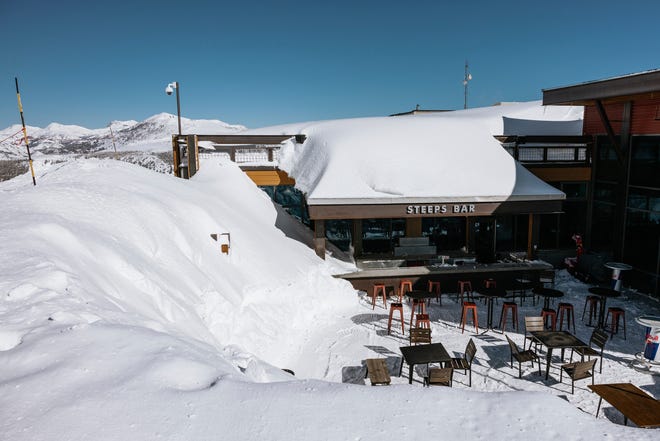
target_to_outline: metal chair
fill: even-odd
[[[514,357],[519,364],[519,378],[523,377],[522,376],[522,372],[521,365],[523,362],[532,361],[532,368],[534,365],[534,361],[538,361],[539,371],[539,375],[541,375],[541,364],[537,355],[534,351],[528,350],[520,351],[515,342],[510,339],[508,335],[506,335],[510,348],[511,352],[511,356],[510,360],[512,370],[513,368],[513,361]]]

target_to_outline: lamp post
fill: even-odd
[[[171,95],[174,90],[176,90],[177,111],[178,125],[178,134],[180,135],[182,134],[181,125],[180,99],[179,95],[179,91],[180,87],[179,83],[175,81],[168,84],[165,90],[167,95]]]
[[[468,82],[472,79],[472,75],[469,73],[467,60],[466,59],[465,66],[465,71],[463,83],[464,87],[464,109],[467,109],[468,86]]]
[[[165,90],[166,94],[171,95],[175,89],[176,91],[177,110],[178,128],[178,133],[179,137],[182,135],[181,124],[180,99],[179,94],[180,85],[177,81],[168,84]],[[179,149],[179,159],[178,173],[179,177],[186,179],[188,178],[188,167],[186,149],[181,147],[177,139],[177,145]]]

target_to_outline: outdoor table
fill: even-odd
[[[618,262],[608,262],[603,265],[607,268],[612,269],[612,289],[617,291],[621,291],[621,275],[622,271],[632,270],[630,269],[634,268],[630,265]]]
[[[434,292],[425,291],[419,290],[415,290],[411,291],[407,291],[404,295],[410,299],[420,300],[421,299],[426,299],[430,301],[430,299],[434,298],[438,295]]]
[[[478,293],[486,298],[487,304],[487,325],[484,333],[488,332],[489,330],[493,330],[493,299],[500,297],[506,297],[507,293],[504,288],[490,287],[492,288],[483,288],[478,291]]]
[[[592,287],[587,290],[591,293],[600,297],[600,307],[598,319],[597,327],[604,328],[605,315],[606,307],[606,299],[612,297],[618,297],[620,294],[620,292],[613,289],[601,287]],[[590,322],[587,326],[591,326]]]
[[[526,291],[535,287],[536,283],[530,280],[522,278],[519,278],[515,280],[513,293],[514,301],[515,301],[515,293],[519,291],[521,302],[524,301]]]
[[[409,366],[409,384],[412,384],[413,371],[416,364],[443,363],[451,361],[451,357],[441,343],[433,343],[420,345],[399,347],[404,359]],[[399,377],[401,375],[403,364],[402,362],[400,366]]]
[[[597,418],[603,398],[624,415],[624,425],[627,425],[627,420],[630,419],[639,427],[643,428],[660,427],[660,402],[649,395],[642,390],[630,383],[617,383],[613,384],[609,384],[587,385],[590,389],[600,396],[598,407],[595,415]]]
[[[551,362],[553,349],[561,349],[561,358],[563,361],[565,349],[573,349],[583,347],[587,347],[588,345],[569,332],[565,331],[532,331],[531,334],[534,339],[535,340],[547,348],[546,365],[546,371],[545,378],[547,381],[549,374],[549,370]]]
[[[544,304],[543,309],[549,309],[550,305],[550,298],[556,298],[563,297],[564,293],[561,291],[555,289],[542,287],[537,287],[533,289],[533,293],[544,297]]]

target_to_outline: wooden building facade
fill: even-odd
[[[627,282],[639,290],[660,296],[660,143],[660,70],[646,72],[543,91],[543,103],[547,105],[585,105],[583,134],[593,138],[593,166],[591,171],[585,243],[587,249],[609,255],[634,267],[630,274],[626,274]]]

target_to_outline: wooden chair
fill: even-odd
[[[463,370],[464,374],[469,373],[469,387],[471,387],[471,366],[476,354],[477,350],[476,345],[471,337],[466,347],[464,357],[460,358],[452,358],[448,363],[451,368],[455,369],[459,369]]]
[[[561,366],[560,377],[560,384],[562,381],[562,376],[565,371],[572,381],[572,389],[571,393],[574,394],[574,383],[575,381],[591,377],[593,386],[594,382],[594,368],[597,358],[592,360],[565,364]]]
[[[609,337],[603,329],[597,328],[592,332],[589,342],[589,347],[571,349],[570,361],[572,362],[573,352],[577,352],[581,357],[581,361],[584,361],[584,357],[587,356],[590,361],[592,356],[594,357],[600,357],[599,373],[602,373],[602,360],[604,347]],[[599,349],[599,350],[594,349],[594,346]]]
[[[391,381],[388,368],[387,369],[386,360],[382,358],[376,359],[366,359],[367,371],[364,377],[369,376],[370,381],[372,386],[377,385],[389,385]]]
[[[410,328],[409,337],[410,345],[425,344],[431,344],[431,328]]]
[[[425,382],[426,386],[435,385],[441,385],[450,387],[452,386],[453,368],[429,368],[427,371],[427,375],[425,378]]]
[[[544,331],[544,322],[542,316],[525,316],[525,343],[522,349],[525,349],[527,339],[531,341],[528,349],[532,350],[531,349],[533,342],[535,345],[535,352],[538,347],[538,342],[535,342],[530,332]]]
[[[534,351],[528,350],[520,351],[515,342],[510,339],[508,335],[506,335],[507,340],[509,344],[511,352],[511,356],[510,360],[512,370],[513,368],[513,360],[514,358],[518,361],[519,365],[519,379],[522,375],[521,363],[531,361],[532,363],[532,368],[534,365],[534,361],[537,361],[539,366],[539,375],[541,375],[541,364],[537,355]]]

